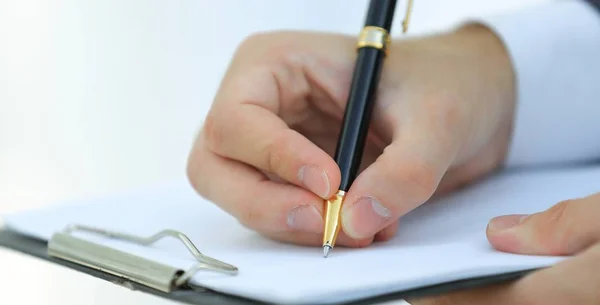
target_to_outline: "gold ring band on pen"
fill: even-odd
[[[382,50],[387,54],[389,45],[391,44],[391,39],[388,31],[383,28],[374,26],[365,26],[360,33],[356,47],[358,49],[366,47],[369,47],[377,49]]]

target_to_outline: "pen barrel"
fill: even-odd
[[[340,135],[334,159],[338,165],[341,171],[341,181],[340,190],[347,192],[354,180],[359,169],[368,132],[378,84],[385,55],[383,51],[372,48],[363,48],[358,50],[358,56],[352,81],[351,89],[345,111]]]
[[[389,32],[391,32],[392,25],[395,9],[396,4],[397,0],[371,0],[365,19],[365,26],[373,26],[380,27],[385,29]]]

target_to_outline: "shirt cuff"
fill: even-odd
[[[534,6],[509,14],[484,18],[477,21],[492,30],[503,42],[510,56],[516,76],[516,104],[513,134],[506,165],[515,166],[584,162],[600,158],[600,15],[598,10],[587,2],[579,1],[556,1]]]

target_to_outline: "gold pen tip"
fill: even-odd
[[[325,258],[327,258],[332,248],[331,246],[327,245],[323,246],[324,259]]]

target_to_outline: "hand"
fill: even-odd
[[[198,193],[238,219],[244,225],[273,239],[305,245],[321,245],[324,200],[334,195],[340,182],[340,173],[333,157],[354,67],[356,38],[342,35],[295,32],[256,34],[242,43],[232,60],[189,157],[188,177]],[[446,192],[489,173],[502,164],[509,140],[512,120],[514,75],[509,60],[499,40],[484,27],[470,26],[447,34],[393,43],[384,67],[361,171],[347,195],[342,214],[342,230],[337,245],[362,248],[377,240],[385,240],[394,235],[399,217],[427,201],[436,192]]]
[[[491,220],[487,232],[490,243],[499,250],[514,253],[537,255],[574,255],[574,257],[561,262],[552,267],[536,271],[515,282],[472,290],[455,292],[441,297],[410,301],[414,305],[494,305],[498,304],[527,305],[547,305],[560,304],[595,305],[600,304],[600,235],[600,223],[597,218],[600,213],[600,193],[583,198],[561,202],[544,212],[527,216],[514,215],[501,217]]]

